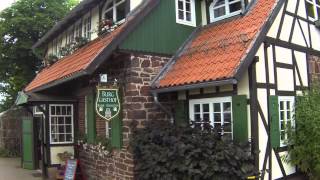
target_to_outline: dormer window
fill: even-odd
[[[308,15],[311,20],[319,20],[320,18],[320,0],[306,0],[306,8]]]
[[[176,21],[177,23],[192,26],[196,26],[195,0],[175,0],[176,12]]]
[[[213,22],[221,20],[232,16],[240,14],[242,11],[243,0],[214,0],[210,5],[209,9],[210,15],[210,22]]]
[[[103,13],[104,15],[104,19],[108,20],[112,20],[115,23],[119,22],[125,19],[126,17],[127,12],[126,9],[126,0],[111,0],[106,3]]]

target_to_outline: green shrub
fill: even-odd
[[[183,127],[177,127],[165,121],[154,121],[147,123],[145,128],[141,129],[135,129],[132,137],[131,146],[133,149],[136,165],[135,170],[137,174],[137,179],[154,179],[152,180],[163,179],[169,180],[173,179],[180,180],[199,179],[203,180],[222,179],[234,180],[244,179],[249,176],[257,174],[254,172],[253,157],[250,152],[250,144],[244,144],[240,145],[234,143],[230,140],[222,138],[210,128],[205,131],[187,126]]]
[[[12,151],[10,151],[4,148],[0,148],[0,157],[17,157],[18,156],[18,152]]]
[[[297,97],[295,109],[295,117],[296,125],[295,129],[289,130],[290,135],[289,138],[289,143],[293,145],[289,149],[289,155],[287,160],[294,165],[297,165],[299,169],[308,175],[312,179],[320,179],[320,103],[320,94],[319,87],[317,86],[305,93],[304,97]]]

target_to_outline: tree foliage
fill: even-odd
[[[289,147],[289,155],[287,160],[293,164],[298,166],[300,170],[308,174],[311,179],[320,179],[320,103],[320,91],[319,86],[315,86],[309,91],[307,91],[303,97],[297,97],[295,108],[295,120],[296,124],[295,129],[288,129],[289,137],[289,143],[294,145]]]
[[[16,97],[18,91],[20,91],[26,84],[32,80],[36,72],[41,65],[41,58],[33,53],[31,49],[32,45],[36,43],[53,25],[63,18],[69,10],[78,3],[78,0],[19,0],[8,8],[0,12],[0,35],[1,39],[0,44],[0,92],[5,98],[2,102],[0,108],[0,112],[10,107],[13,103]]]
[[[254,172],[253,157],[250,152],[250,144],[244,144],[241,145],[234,143],[230,140],[222,138],[218,133],[214,131],[212,127],[206,130],[202,130],[198,128],[193,128],[189,126],[180,127],[176,127],[168,122],[162,121],[152,121],[147,123],[145,128],[141,129],[135,129],[131,141],[131,147],[132,147],[136,164],[135,169],[137,173],[137,179],[155,180],[159,179],[176,180],[193,180],[197,179],[206,180],[217,180],[221,179],[236,180],[245,179],[246,177],[256,175],[256,172]]]

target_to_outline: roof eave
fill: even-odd
[[[237,80],[233,78],[231,78],[227,79],[214,81],[203,82],[201,83],[191,84],[176,86],[168,87],[153,89],[152,88],[151,92],[158,93],[163,93],[174,92],[186,90],[198,89],[202,88],[218,86],[234,84],[237,84],[238,82]]]

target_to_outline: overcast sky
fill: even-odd
[[[0,11],[1,11],[11,5],[15,0],[0,0]]]

